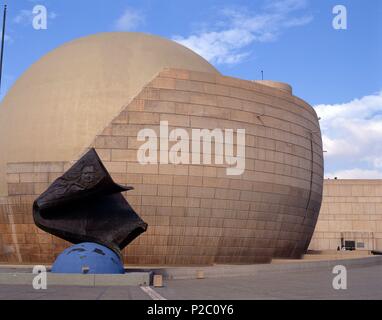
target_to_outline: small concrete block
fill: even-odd
[[[161,275],[154,275],[153,282],[154,287],[163,287],[163,276]]]

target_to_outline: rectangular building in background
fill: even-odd
[[[309,247],[310,250],[335,250],[344,246],[349,249],[360,250],[377,250],[382,251],[382,180],[325,180],[324,184],[323,199],[321,210],[315,231]]]

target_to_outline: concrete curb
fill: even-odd
[[[91,274],[90,275],[74,274],[54,274],[47,272],[47,280],[48,286],[86,286],[90,287],[101,286],[131,286],[150,285],[152,276],[152,272],[130,272],[123,275],[107,275],[99,274],[95,275]],[[0,285],[32,285],[34,279],[37,275],[30,273],[0,273]]]

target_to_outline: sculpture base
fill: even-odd
[[[53,265],[51,272],[54,273],[60,273],[95,274],[125,274],[123,263],[118,255],[110,249],[97,243],[86,242],[84,243],[76,244],[66,249],[58,256]]]

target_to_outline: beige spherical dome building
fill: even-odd
[[[0,174],[4,174],[5,162],[54,161],[67,161],[77,157],[126,105],[161,71],[166,67],[216,73],[216,69],[203,59],[190,50],[174,42],[157,37],[138,33],[122,33],[103,33],[70,42],[48,54],[28,69],[17,81],[6,96],[0,109],[0,147],[2,151],[0,155]],[[0,194],[6,192],[3,178],[1,179]]]
[[[148,231],[133,242],[125,251],[127,264],[192,264],[269,262],[273,257],[298,257],[307,249],[318,217],[322,194],[323,162],[320,130],[316,114],[308,104],[293,95],[291,87],[285,84],[268,81],[251,82],[223,76],[203,58],[177,43],[154,36],[137,33],[103,33],[72,41],[46,55],[28,69],[18,80],[0,105],[0,262],[20,263],[39,262],[50,262],[69,244],[39,230],[32,223],[32,201],[42,192],[75,161],[91,147],[95,148],[116,182],[133,186],[136,190],[126,193],[127,200],[149,225]],[[153,164],[143,165],[137,161],[137,152],[143,142],[138,141],[137,136],[140,130],[149,128],[158,132],[161,121],[167,121],[170,128],[182,128],[189,132],[193,129],[245,129],[245,170],[241,175],[233,176],[227,175],[227,164]],[[217,155],[212,147],[212,159]]]

